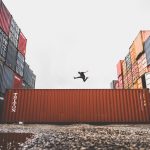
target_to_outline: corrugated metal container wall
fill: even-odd
[[[7,89],[11,89],[13,87],[14,73],[10,68],[5,65],[2,64],[4,63],[0,63],[0,91],[4,94],[6,90]]]
[[[130,52],[131,64],[134,64],[136,60],[136,53],[135,49],[134,42],[133,42],[129,50]]]
[[[134,41],[135,48],[136,54],[136,59],[143,51],[143,47],[142,34],[141,36],[142,31],[141,30]]]
[[[127,73],[126,73],[123,78],[124,88],[127,89],[128,89],[129,86],[128,82],[128,78]]]
[[[140,58],[138,60],[139,76],[141,76],[147,72],[148,72],[147,65],[146,54],[144,54],[146,53],[142,54]]]
[[[16,89],[21,89],[22,87],[22,78],[17,75],[15,75],[14,78],[13,88]]]
[[[132,66],[132,73],[133,79],[133,83],[135,83],[139,77],[139,71],[137,62],[135,62]]]
[[[147,64],[150,65],[150,37],[145,41],[144,45],[144,49],[146,54],[147,61]]]
[[[24,57],[26,53],[26,48],[27,40],[25,36],[24,36],[22,32],[20,32],[18,45],[18,49],[20,52],[20,54],[21,52]]]
[[[117,65],[117,74],[119,77],[122,73],[122,62],[124,61],[120,60]]]
[[[130,53],[126,55],[128,56],[125,57],[127,72],[131,67],[131,62]]]
[[[16,73],[20,75],[22,78],[24,70],[24,65],[25,59],[23,55],[18,51],[17,56],[16,70]]]
[[[10,41],[11,41],[17,49],[18,46],[18,41],[20,30],[18,26],[14,20],[12,17],[10,29],[9,36]]]
[[[11,69],[15,71],[16,69],[17,54],[17,50],[11,42],[9,41],[7,54],[6,59],[6,63]]]
[[[29,65],[25,62],[24,66],[24,70],[23,79],[26,84],[27,82],[27,86],[28,85],[32,88],[36,87],[35,86],[35,83],[36,77],[33,73],[33,72],[29,67]]]
[[[121,75],[118,77],[119,89],[123,89],[123,76]]]
[[[93,89],[87,90],[78,89],[80,90],[62,90],[23,90],[19,90],[9,90],[6,95],[4,105],[4,110],[3,119],[4,123],[12,123],[21,121],[27,123],[37,123],[68,122],[72,122],[70,123],[77,122],[81,123],[92,122],[96,122],[119,123],[150,123],[150,95],[148,89],[142,90],[99,90]]]
[[[130,68],[127,73],[127,76],[129,88],[133,85],[133,81],[132,72]]]
[[[146,31],[142,31],[142,39],[144,43],[148,38],[150,35],[150,30],[144,30]]]
[[[31,86],[34,90],[35,86],[36,76],[32,71],[31,78],[32,76]]]
[[[123,75],[125,75],[127,70],[126,69],[126,64],[125,60],[123,60],[122,65],[123,71]]]
[[[9,35],[10,27],[11,20],[12,16],[11,15],[5,6],[3,2],[1,2],[0,9],[0,17],[1,15],[0,20],[0,26],[7,35]]]
[[[6,56],[8,45],[8,36],[3,32],[1,28],[0,29],[0,60],[4,62],[5,62],[6,58]]]

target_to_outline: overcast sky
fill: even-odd
[[[34,71],[37,77],[36,84],[36,88],[110,88],[110,83],[112,80],[117,78],[116,65],[119,59],[123,59],[129,51],[129,48],[132,42],[140,30],[150,29],[150,1],[148,0],[94,0],[2,0],[10,11],[18,25],[28,40],[27,47],[26,59],[30,66]],[[78,71],[84,71],[88,70],[87,76],[90,78],[84,83],[81,79],[75,80],[73,78],[74,76],[78,76]]]

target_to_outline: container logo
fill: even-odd
[[[13,93],[13,97],[12,108],[12,112],[16,112],[17,99],[17,97],[18,93]]]

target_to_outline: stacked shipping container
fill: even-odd
[[[25,62],[26,46],[27,40],[23,34],[12,16],[2,1],[0,1],[0,82],[0,91],[1,95],[5,94],[6,89],[17,88],[24,88],[24,84],[25,84],[29,85],[25,87],[34,88],[35,86],[35,76],[33,72],[29,67],[29,65],[27,69],[24,69]],[[24,78],[24,76],[28,76],[28,78]],[[30,77],[32,79],[27,79]]]
[[[26,45],[26,41],[27,41],[23,34],[20,30],[18,26],[14,20],[12,16],[2,1],[0,1],[0,110],[1,111],[2,106],[3,102],[3,98],[2,98],[6,91],[6,89],[17,88],[24,88],[23,83],[24,64],[25,59]],[[24,82],[27,82],[26,79]],[[1,116],[1,112],[0,112],[0,116]],[[31,88],[30,84],[29,87]],[[34,86],[31,87],[34,88]],[[28,73],[29,75],[29,70]]]
[[[2,1],[0,0],[0,119],[1,117],[1,113],[3,101],[4,101],[3,96],[5,95],[6,89],[10,89],[15,88],[15,89],[26,88],[34,88],[35,86],[35,78],[36,78],[32,70],[28,67],[28,69],[24,69],[25,62],[26,46],[27,40],[23,34],[12,16]],[[28,76],[28,78],[24,78],[24,76]],[[30,76],[30,80],[28,79]]]
[[[121,89],[132,89],[149,88],[149,77],[148,79],[150,72],[150,31],[140,31],[139,33],[133,42],[129,49],[129,52],[123,61],[119,61],[120,63],[120,68],[122,68],[122,70],[119,70],[117,64],[117,73],[124,75],[122,77],[123,81],[123,86],[121,85],[115,87],[116,89],[120,88]],[[120,78],[118,75],[118,83],[120,79]],[[123,72],[120,72],[121,71]]]

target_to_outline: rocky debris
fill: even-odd
[[[20,149],[25,149],[23,150],[30,149],[42,149],[63,150],[61,149],[70,150],[76,149],[79,150],[94,150],[101,149],[105,150],[109,149],[110,150],[119,149],[124,150],[128,149],[135,150],[141,150],[150,149],[150,125],[116,125],[96,126],[84,124],[70,125],[39,125],[35,124],[37,125],[0,125],[0,132],[13,132],[20,133],[18,132],[25,133],[30,133],[34,134],[31,139],[30,137],[25,143],[20,143]]]

